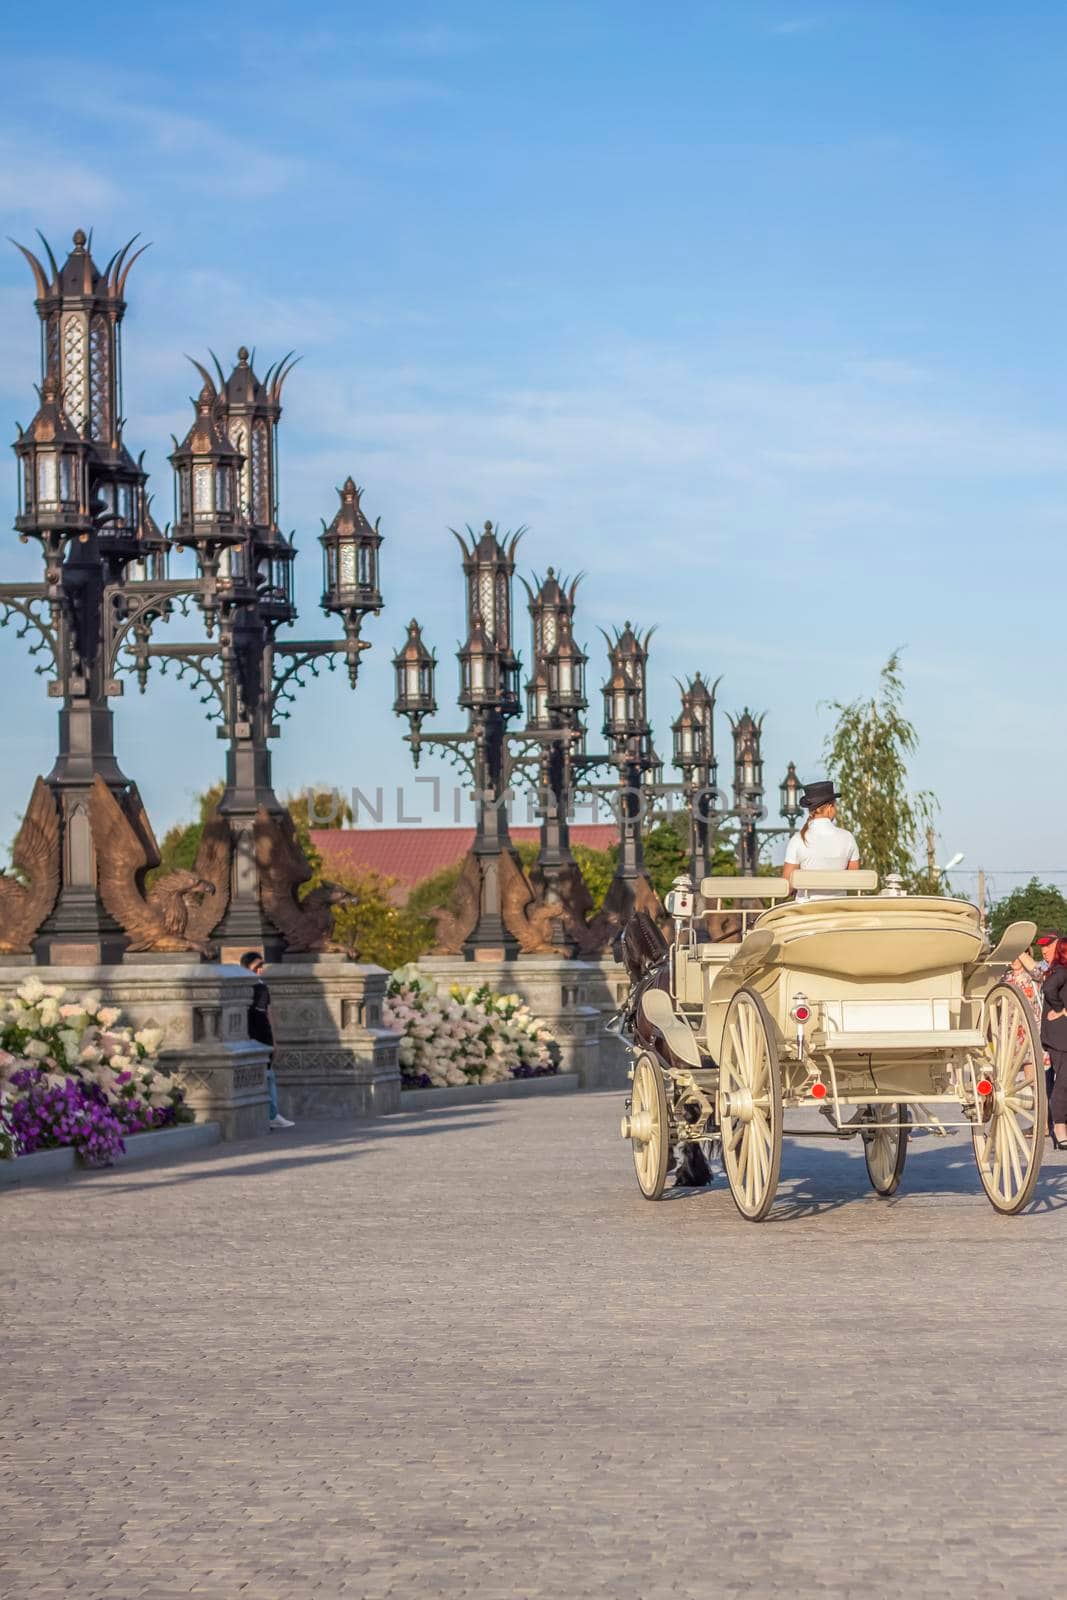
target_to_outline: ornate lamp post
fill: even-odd
[[[672,726],[674,763],[682,772],[689,822],[690,875],[697,886],[712,870],[714,830],[710,822],[715,813],[717,794],[717,763],[714,746],[714,721],[715,699],[719,678],[709,688],[699,672],[682,689],[681,713]]]
[[[510,839],[506,806],[512,761],[509,754],[507,723],[520,712],[519,662],[513,651],[511,598],[516,549],[524,530],[520,529],[503,544],[489,520],[478,537],[468,526],[469,541],[452,529],[461,549],[466,591],[467,638],[458,653],[460,668],[459,706],[467,712],[468,724],[465,732],[423,734],[422,723],[436,708],[434,689],[435,657],[424,647],[418,622],[411,622],[406,643],[394,658],[396,685],[395,712],[409,721],[408,741],[417,765],[423,747],[440,750],[470,775],[475,793],[476,817],[475,838],[459,891],[460,908],[442,937],[457,944],[468,959],[517,956],[522,940],[516,918],[525,907],[514,905],[514,885],[526,882]]]
[[[552,944],[571,954],[584,943],[586,918],[593,905],[571,852],[569,834],[574,759],[580,755],[585,733],[580,718],[586,707],[585,682],[586,657],[572,637],[575,596],[580,577],[562,584],[550,566],[543,582],[535,579],[536,589],[526,583],[532,627],[533,674],[527,686],[527,735],[540,742],[538,766],[538,798],[541,821],[540,851],[530,881],[547,904],[563,906],[563,915],[552,925]]]
[[[659,771],[660,762],[652,743],[652,730],[648,719],[646,685],[649,642],[654,628],[639,636],[628,620],[620,633],[617,629],[613,639],[605,634],[609,649],[610,677],[603,687],[604,713],[603,733],[609,744],[608,760],[618,773],[618,799],[620,836],[619,855],[614,880],[604,904],[622,919],[651,895],[655,898],[644,867],[642,831],[642,793],[645,775]],[[602,764],[604,758],[586,757],[582,763]]]
[[[231,376],[215,378],[197,363],[203,381],[192,428],[170,457],[175,473],[175,517],[171,542],[196,553],[198,577],[182,584],[179,597],[197,602],[209,637],[197,643],[150,643],[151,628],[179,589],[173,584],[160,589],[150,580],[128,586],[137,603],[138,623],[128,653],[143,690],[151,662],[174,667],[217,702],[218,736],[227,741],[226,782],[218,810],[229,826],[232,864],[228,907],[211,934],[227,949],[260,947],[270,961],[301,945],[297,924],[281,927],[278,908],[267,910],[260,882],[266,857],[283,855],[288,845],[260,842],[266,818],[289,836],[288,814],[273,792],[270,747],[296,688],[325,661],[332,671],[339,656],[345,660],[350,686],[356,686],[360,654],[369,645],[359,637],[363,615],[382,609],[377,570],[381,535],[361,511],[360,492],[350,477],[339,491],[340,509],[320,537],[324,567],[323,610],[343,621],[344,639],[277,642],[279,629],[296,621],[292,576],[295,548],[277,524],[277,437],[282,388],[293,363],[281,362],[259,381],[243,346]]]
[[[34,420],[13,445],[19,460],[19,502],[15,525],[21,537],[39,542],[44,563],[44,583],[0,584],[0,623],[20,618],[19,635],[34,638],[30,653],[51,659],[50,697],[60,702],[58,756],[34,809],[49,881],[41,900],[49,913],[31,927],[4,936],[9,949],[32,950],[40,963],[105,963],[121,959],[127,938],[101,902],[88,802],[98,778],[136,826],[142,813],[136,790],[116,763],[109,700],[123,692],[117,677],[117,657],[126,625],[125,577],[129,570],[157,569],[164,544],[147,507],[144,473],[123,442],[120,342],[126,280],[139,252],[129,256],[132,241],[100,271],[94,263],[85,234],[79,229],[62,268],[45,242],[48,267],[19,245],[33,272],[42,337],[41,403]]]
[[[37,785],[20,842],[32,882],[19,928],[0,932],[0,950],[33,951],[40,962],[111,963],[126,951],[209,951],[208,931],[230,944],[260,945],[268,956],[322,947],[329,918],[323,906],[296,903],[293,890],[308,874],[271,786],[269,741],[302,673],[343,656],[354,685],[361,650],[360,619],[382,607],[377,574],[380,533],[367,522],[351,479],[340,492],[341,508],[322,536],[326,580],[322,607],[343,622],[344,640],[277,644],[277,629],[293,622],[292,545],[277,521],[277,431],[288,358],[259,380],[243,347],[230,378],[198,366],[203,382],[192,427],[172,455],[176,490],[173,541],[161,535],[151,512],[144,470],[124,446],[119,332],[132,257],[129,244],[99,272],[80,229],[63,268],[45,244],[49,268],[20,246],[34,273],[42,332],[41,406],[14,446],[19,459],[18,532],[42,545],[44,583],[0,585],[0,623],[17,617],[34,655],[50,655],[55,675],[48,694],[61,701],[59,755],[48,780]],[[214,834],[214,899],[177,933],[156,904],[144,898],[142,874],[159,859],[139,795],[116,763],[110,699],[122,693],[121,672],[133,671],[143,691],[152,661],[175,665],[217,699],[221,736],[228,741],[226,785]],[[154,624],[191,605],[201,608],[208,640],[165,647],[151,642]],[[199,561],[196,578],[168,578],[170,549],[191,548]],[[171,882],[170,897],[200,890]]]

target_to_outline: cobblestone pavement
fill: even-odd
[[[618,1130],[619,1093],[436,1109],[371,1125],[305,1126],[268,1143],[222,1147],[161,1169],[117,1171],[3,1196],[0,1589],[6,1600],[96,1597],[507,1597],[823,1596],[1040,1597],[1063,1593],[1067,1546],[1061,1497],[1067,1459],[1059,1381],[1064,1340],[1067,1158],[1050,1154],[1033,1212],[1016,1220],[997,1217],[980,1194],[968,1144],[914,1143],[900,1196],[883,1203],[870,1194],[858,1145],[787,1145],[780,1201],[769,1223],[753,1227],[736,1216],[724,1184],[652,1206],[640,1199]]]

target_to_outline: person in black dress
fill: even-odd
[[[1044,1009],[1041,1028],[1041,1042],[1048,1052],[1053,1076],[1050,1110],[1053,1142],[1057,1149],[1067,1148],[1067,938],[1059,938],[1054,947],[1048,946],[1045,952],[1049,962],[1049,970],[1042,986]]]

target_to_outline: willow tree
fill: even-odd
[[[921,842],[938,806],[931,792],[909,790],[908,762],[918,746],[917,732],[903,712],[903,686],[898,652],[894,652],[881,670],[878,691],[871,699],[860,698],[848,704],[829,703],[838,720],[824,747],[828,773],[839,792],[838,820],[857,837],[862,866],[876,870],[881,878],[897,872],[914,892],[941,893],[939,881],[920,861]]]

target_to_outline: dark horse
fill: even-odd
[[[653,1052],[681,1070],[688,1065],[674,1055],[659,1032],[643,1013],[641,1001],[645,993],[654,989],[670,990],[670,947],[659,927],[646,911],[637,911],[631,916],[616,939],[614,953],[616,961],[624,966],[630,979],[630,989],[621,1011],[621,1033],[633,1044],[648,1046]],[[704,1187],[712,1181],[712,1171],[700,1143],[686,1142],[681,1145],[680,1158],[672,1148],[670,1160],[675,1169],[675,1187]]]

